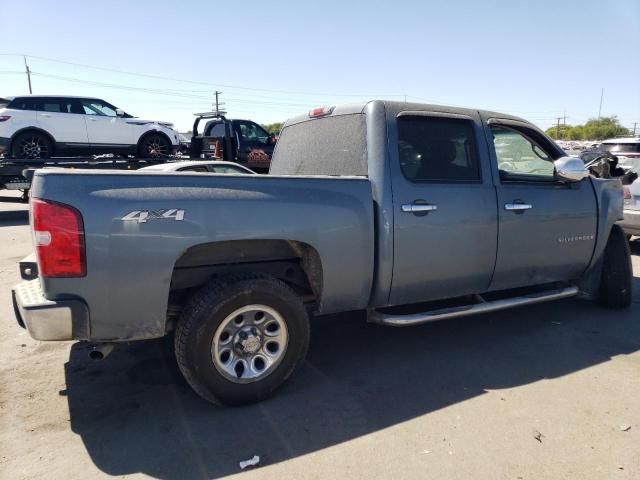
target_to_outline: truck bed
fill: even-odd
[[[31,192],[32,197],[73,205],[81,212],[84,224],[87,264],[87,277],[42,279],[44,294],[49,299],[62,299],[72,294],[91,306],[91,323],[90,336],[92,340],[149,338],[164,335],[172,273],[182,255],[198,246],[225,242],[283,240],[310,247],[321,260],[322,295],[317,310],[326,313],[367,306],[372,283],[374,246],[373,204],[370,181],[361,177],[295,177],[194,174],[183,173],[179,175],[160,173],[41,170],[36,172]],[[161,218],[153,212],[179,208],[184,217]],[[143,222],[138,212],[150,212]]]

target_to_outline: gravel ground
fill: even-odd
[[[69,343],[38,343],[16,325],[10,301],[10,287],[19,280],[17,261],[31,251],[24,205],[7,201],[0,206],[0,236],[3,249],[0,259],[0,404],[0,479],[76,479],[117,477],[173,479],[208,479],[237,474],[241,478],[460,479],[640,479],[640,240],[633,245],[635,303],[628,311],[614,312],[574,299],[407,329],[393,329],[365,324],[361,315],[341,315],[314,321],[309,359],[299,375],[273,398],[255,406],[231,409],[210,406],[193,394],[177,371],[169,340],[123,344],[101,363],[88,361],[86,345]],[[238,463],[259,454],[261,467],[241,472]]]

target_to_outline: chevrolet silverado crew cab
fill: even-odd
[[[37,258],[22,263],[24,281],[13,290],[18,322],[38,340],[78,340],[96,342],[104,352],[113,342],[149,339],[173,333],[176,357],[183,375],[196,392],[211,402],[238,404],[258,401],[276,390],[303,362],[309,343],[309,316],[359,310],[367,311],[369,321],[388,326],[405,326],[575,296],[592,299],[608,307],[627,307],[631,301],[631,268],[628,242],[616,222],[622,217],[623,193],[620,181],[589,177],[581,160],[569,157],[537,128],[522,119],[500,113],[420,104],[373,101],[367,103],[317,109],[286,122],[276,146],[269,175],[168,174],[164,172],[36,171],[31,192],[31,223]]]
[[[0,98],[0,153],[19,159],[43,159],[55,156],[100,154],[107,153],[136,155],[143,158],[169,155],[177,149],[179,143],[178,136],[171,123],[139,119],[104,101],[96,98],[64,96],[45,96],[30,95],[26,96]]]

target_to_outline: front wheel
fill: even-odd
[[[602,305],[612,308],[622,308],[629,307],[632,301],[632,268],[629,243],[623,230],[619,225],[613,225],[603,256],[603,263],[600,288],[598,300]]]
[[[302,299],[285,283],[272,277],[256,274],[245,274],[215,280],[193,295],[185,308],[176,328],[175,341],[176,356],[180,369],[190,386],[203,398],[213,403],[236,405],[252,403],[267,397],[291,376],[304,360],[309,345],[309,321]]]
[[[138,148],[138,155],[142,158],[161,158],[169,156],[171,153],[171,144],[167,138],[167,137],[159,133],[152,133],[144,136],[140,142]]]

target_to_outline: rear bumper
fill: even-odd
[[[54,301],[45,298],[41,289],[40,280],[37,278],[32,280],[26,280],[15,286],[12,291],[13,304],[18,324],[22,327],[27,329],[33,339],[45,341],[80,340],[88,338],[89,314],[88,307],[83,301],[76,299],[69,299]]]
[[[618,223],[628,235],[640,235],[640,210],[623,209],[624,219],[618,222]]]

